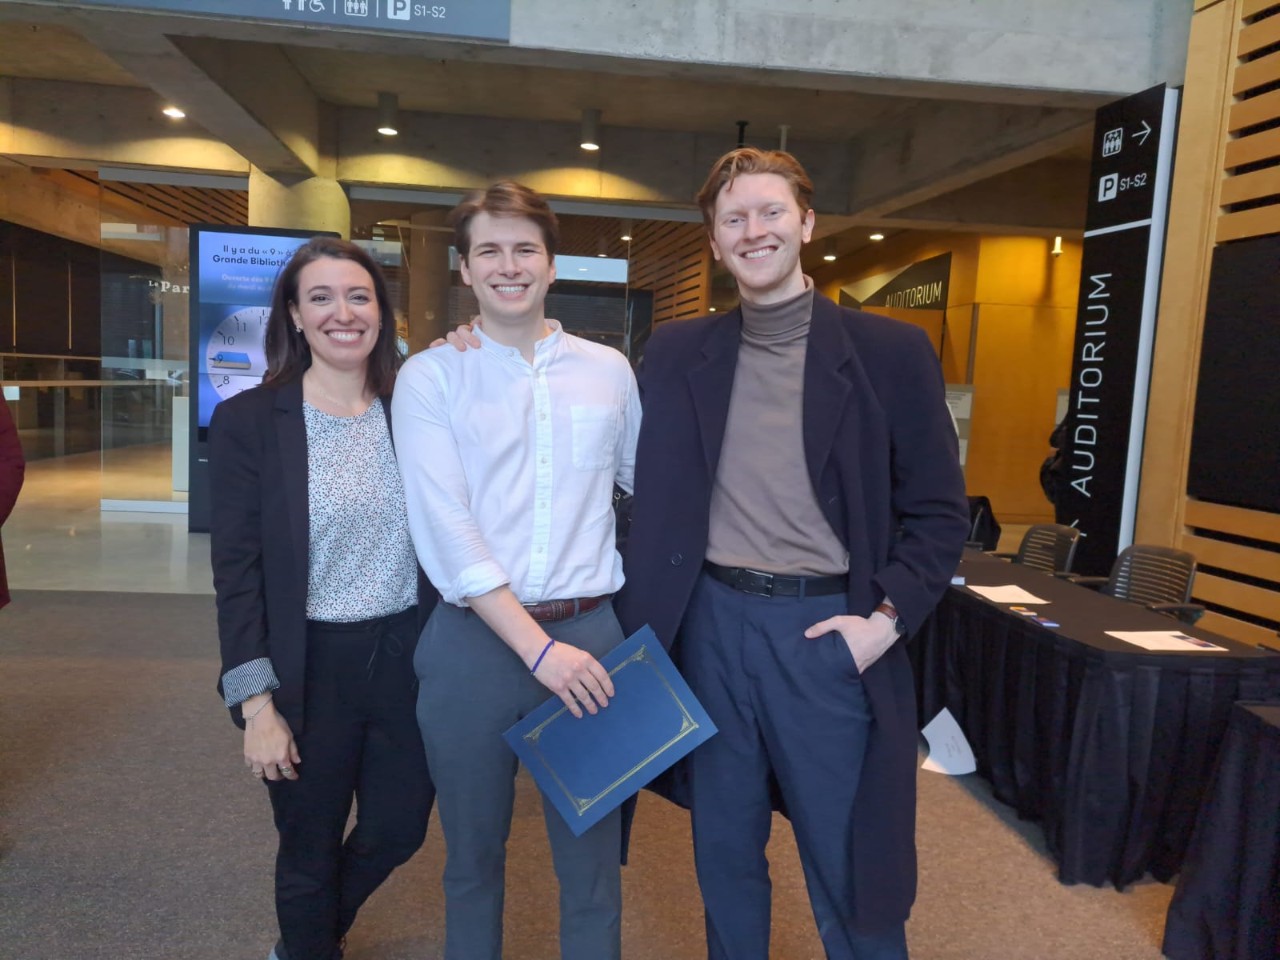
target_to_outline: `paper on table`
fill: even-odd
[[[1016,604],[1043,604],[1051,602],[1040,598],[1018,586],[1014,585],[984,586],[969,585],[968,589],[995,603]]]
[[[1188,635],[1177,631],[1106,631],[1107,635],[1152,651],[1180,651],[1184,652],[1205,651],[1226,651],[1224,647]]]
[[[923,769],[950,775],[959,775],[971,773],[977,769],[973,752],[957,722],[948,709],[944,708],[921,730],[929,746],[929,755],[922,765]]]

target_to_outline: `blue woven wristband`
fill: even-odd
[[[531,675],[536,673],[536,671],[544,658],[548,652],[555,643],[555,639],[550,639],[541,652],[530,670]]]

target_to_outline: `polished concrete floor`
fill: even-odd
[[[987,785],[974,776],[953,778],[922,774],[918,831],[921,871],[920,896],[908,931],[917,960],[1078,960],[1102,956],[1112,960],[1155,960],[1171,887],[1146,880],[1124,892],[1059,884],[1037,825],[1019,822],[1010,810],[992,799]],[[98,454],[32,462],[19,503],[2,531],[10,581],[15,591],[103,591],[115,594],[211,594],[208,535],[187,533],[185,514],[101,511],[100,500],[151,488],[155,497],[170,499],[164,451],[140,449],[130,459],[117,454],[104,471]],[[687,841],[687,820],[681,812],[645,795],[641,821],[671,840],[665,844],[641,841],[633,852],[638,864],[628,870],[628,955],[637,958],[695,958],[703,954],[698,898]],[[438,941],[438,911],[423,913],[422,890],[435,890],[442,858],[437,830],[434,841],[376,897],[353,945],[370,958],[439,955],[423,946]],[[783,960],[816,960],[820,956],[788,823],[777,817],[770,849],[774,881],[774,957]],[[530,849],[541,849],[537,831],[512,837],[529,872],[517,886],[534,892],[553,888],[545,852],[530,858]],[[512,892],[512,924],[552,937],[553,901],[516,909],[520,896]],[[210,690],[208,703],[184,708],[198,711],[201,724],[224,723]],[[270,912],[262,908],[250,936],[254,943],[269,943]],[[1005,527],[1001,549],[1015,549],[1025,527]],[[532,804],[537,790],[522,776],[521,804]],[[512,956],[542,958],[545,947],[531,945]],[[211,665],[202,664],[199,682],[211,687]],[[253,823],[269,834],[268,818],[261,814]],[[148,709],[159,708],[149,692],[143,699]],[[180,950],[164,956],[205,956]],[[44,652],[59,664],[62,651]],[[100,668],[111,668],[114,660],[107,654]],[[142,949],[131,956],[160,956]],[[243,955],[236,949],[218,956]]]
[[[182,502],[186,495],[172,493],[167,450],[145,447],[114,451],[106,461],[96,453],[38,460],[28,463],[23,490],[2,532],[9,585],[13,589],[114,591],[149,593],[212,593],[207,534],[188,534],[186,514],[101,510],[102,499]]]

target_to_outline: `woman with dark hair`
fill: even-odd
[[[244,760],[252,775],[265,781],[279,835],[274,892],[280,935],[270,960],[334,960],[362,902],[422,844],[434,793],[415,716],[416,682],[412,662],[420,626],[435,598],[417,568],[389,426],[390,398],[398,363],[393,315],[382,273],[364,251],[347,241],[315,237],[297,251],[276,281],[265,341],[268,369],[262,385],[219,403],[210,422],[211,546],[222,662],[219,689],[236,723],[244,729]],[[357,807],[357,823],[343,839],[353,797]]]

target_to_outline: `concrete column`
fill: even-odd
[[[416,229],[406,231],[408,274],[408,311],[409,341],[411,353],[425,349],[432,340],[445,335],[449,328],[449,291],[452,281],[449,265],[449,250],[453,233],[442,229],[447,210],[426,210],[412,214],[411,222]]]
[[[248,216],[249,226],[337,232],[346,239],[350,236],[351,214],[348,198],[338,180],[322,177],[275,177],[254,166],[250,166]]]

